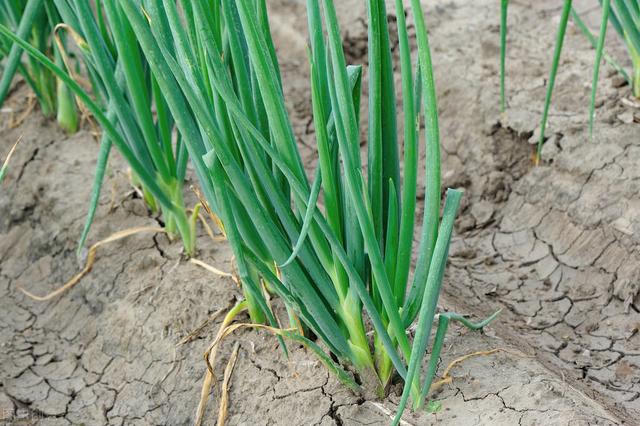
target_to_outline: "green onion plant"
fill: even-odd
[[[56,116],[58,122],[63,129],[69,133],[77,131],[79,123],[79,115],[74,98],[67,86],[57,79],[53,73],[44,67],[38,61],[31,59],[26,63],[21,62],[22,50],[5,37],[0,40],[0,60],[2,60],[2,76],[0,80],[0,106],[4,102],[16,72],[20,74],[33,91],[37,98],[42,112],[47,117]],[[59,36],[59,43],[54,43],[53,29],[62,21],[51,0],[3,0],[0,4],[0,23],[16,31],[20,37],[28,40],[39,50],[54,60],[58,66],[64,68],[63,56],[66,43],[64,35]]]
[[[540,159],[541,151],[544,140],[549,108],[569,16],[571,16],[579,29],[591,43],[596,51],[592,80],[589,108],[589,135],[592,135],[595,116],[595,104],[600,65],[603,58],[631,84],[633,96],[640,99],[640,0],[622,0],[618,1],[604,0],[599,0],[602,14],[598,37],[593,35],[572,6],[572,0],[564,0],[556,41],[551,69],[544,103],[536,154],[536,164]],[[604,45],[609,22],[613,26],[617,34],[622,38],[629,54],[632,66],[631,76],[612,58],[604,52]],[[501,0],[501,43],[500,50],[501,62],[500,71],[501,93],[500,98],[501,112],[505,109],[504,77],[504,61],[506,46],[506,28],[507,0]]]
[[[420,0],[410,0],[418,46],[415,66],[411,53],[403,0],[395,0],[400,60],[403,133],[398,135],[395,87],[385,0],[366,0],[369,47],[368,129],[360,121],[361,65],[347,65],[337,16],[333,0],[307,0],[311,100],[319,166],[308,181],[287,108],[265,0],[103,0],[113,44],[94,22],[89,7],[69,0],[55,0],[66,23],[79,30],[87,43],[88,57],[108,94],[109,102],[105,111],[61,69],[2,25],[0,33],[14,41],[60,76],[87,106],[161,205],[174,214],[178,204],[163,191],[162,176],[150,151],[148,161],[138,155],[146,146],[145,130],[132,118],[139,114],[131,69],[143,62],[157,103],[160,98],[172,117],[210,208],[220,217],[233,252],[252,321],[280,327],[266,295],[277,295],[286,305],[292,327],[278,334],[305,344],[351,389],[366,387],[382,395],[395,376],[406,383],[393,424],[397,424],[410,397],[416,407],[422,407],[434,377],[448,322],[455,319],[471,329],[484,327],[495,315],[476,325],[455,314],[441,315],[426,369],[422,367],[436,313],[454,223],[462,192],[449,188],[441,215],[440,143],[437,106],[428,34]],[[419,142],[426,143],[425,202],[416,267],[411,271],[412,243],[417,221],[415,216]],[[360,135],[366,134],[368,161],[365,169],[360,160]],[[403,149],[404,170],[400,173],[400,145]],[[408,330],[416,323],[413,340]],[[346,370],[357,373],[357,381]]]
[[[168,108],[164,97],[139,47],[132,29],[118,8],[110,1],[97,2],[93,8],[90,3],[66,0],[53,0],[67,25],[72,29],[95,94],[96,101],[121,134],[125,145],[118,145],[119,150],[135,158],[134,163],[125,155],[132,169],[132,183],[141,187],[145,202],[155,212],[161,211],[165,227],[169,235],[180,235],[186,254],[191,255],[195,249],[195,223],[197,212],[188,217],[183,198],[183,187],[188,158],[187,152],[180,133],[176,132],[173,117]],[[100,151],[88,217],[79,244],[79,249],[83,247],[94,216],[113,138],[106,131],[102,136]]]
[[[602,18],[596,48],[596,58],[594,67],[589,112],[589,131],[591,136],[595,114],[595,101],[600,63],[604,53],[604,46],[608,22],[612,25],[618,35],[624,42],[630,57],[632,66],[631,78],[622,68],[614,64],[614,68],[620,72],[630,84],[634,98],[640,99],[640,1],[636,0],[615,1],[601,0]],[[574,20],[580,27],[584,27],[581,23],[578,14],[572,11]]]
[[[621,37],[624,42],[630,57],[632,65],[631,84],[634,96],[640,99],[640,1],[636,0],[630,0],[618,1],[600,0],[602,6],[603,18],[603,23],[600,30],[600,38],[604,39],[604,34],[606,30],[606,16],[613,27],[617,34]]]

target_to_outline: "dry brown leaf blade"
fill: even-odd
[[[228,413],[228,408],[230,381],[235,365],[237,361],[239,349],[239,344],[240,343],[236,342],[233,350],[225,369],[222,388],[222,392],[220,400],[218,415],[217,426],[224,426],[225,421]]]

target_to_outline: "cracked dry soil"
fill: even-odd
[[[455,358],[476,351],[506,348],[497,354],[469,359],[453,369],[454,380],[432,396],[443,404],[437,413],[405,413],[405,424],[514,425],[638,424],[640,413],[640,258],[639,180],[640,132],[627,116],[639,113],[621,100],[629,94],[606,65],[601,76],[595,140],[589,144],[586,129],[586,105],[593,51],[575,27],[570,26],[555,91],[543,166],[531,167],[529,141],[538,123],[559,8],[558,1],[511,1],[508,64],[508,118],[498,121],[498,4],[494,1],[451,0],[427,5],[441,115],[444,184],[466,189],[445,283],[442,308],[481,316],[503,307],[501,317],[482,334],[451,327],[439,373]],[[0,152],[5,153],[20,134],[24,137],[0,192],[0,424],[161,424],[192,424],[205,368],[202,355],[222,319],[213,314],[232,305],[240,293],[231,280],[215,276],[181,259],[179,246],[162,235],[140,234],[101,248],[92,272],[70,291],[49,302],[35,302],[19,291],[20,286],[41,295],[61,285],[81,268],[74,253],[83,222],[98,146],[87,130],[69,138],[35,112],[17,129],[0,129]],[[217,365],[220,378],[234,341],[240,343],[239,357],[231,382],[228,424],[358,425],[388,424],[398,399],[396,388],[384,401],[365,400],[346,391],[305,349],[291,345],[291,357],[286,360],[270,335],[244,329],[223,344]],[[310,171],[314,167],[313,132],[310,119],[304,37],[304,4],[293,0],[269,0],[295,129]],[[124,164],[116,154],[112,159],[90,241],[95,241],[128,227],[159,224],[128,187]],[[366,62],[366,33],[361,2],[352,0],[337,5],[348,37],[346,49],[352,63]],[[230,247],[210,241],[201,229],[198,258],[225,270],[232,270]],[[25,108],[25,87],[18,87],[9,103],[18,112]],[[218,408],[212,395],[206,418],[213,425]],[[175,345],[204,323],[199,335],[184,345]],[[613,39],[611,54],[624,57]],[[579,10],[588,10],[589,2],[576,2]],[[598,17],[588,12],[588,22]]]

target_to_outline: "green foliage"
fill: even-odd
[[[633,93],[636,98],[640,98],[640,0],[625,0],[623,1],[614,1],[610,6],[610,10],[608,14],[609,20],[616,32],[623,40],[627,48],[632,64],[632,87]],[[601,28],[601,32],[605,30],[606,26]],[[606,8],[604,2],[602,8]]]
[[[25,63],[21,62],[22,50],[8,39],[3,37],[0,41],[0,60],[4,60],[0,82],[0,106],[4,103],[14,77],[17,72],[22,76],[37,97],[42,113],[47,117],[55,115],[61,127],[70,134],[78,130],[79,118],[77,108],[73,97],[66,86],[56,79],[55,75],[41,65],[38,61],[31,59]],[[15,30],[21,38],[29,40],[32,45],[55,61],[60,67],[64,68],[60,46],[64,49],[65,39],[63,35],[59,36],[60,45],[54,43],[53,30],[61,20],[51,0],[4,0],[0,5],[0,23]]]
[[[134,184],[140,184],[146,202],[153,211],[161,209],[166,228],[170,235],[180,234],[186,254],[192,254],[195,248],[195,233],[190,225],[183,199],[183,185],[188,157],[180,134],[175,132],[174,120],[167,108],[165,99],[141,52],[132,29],[124,18],[120,9],[113,1],[106,0],[94,10],[88,2],[76,2],[68,0],[54,0],[65,22],[69,24],[80,41],[80,49],[84,64],[91,79],[96,96],[110,121],[115,124],[123,136],[127,147],[147,173],[141,174],[132,167]],[[112,140],[109,134],[105,133],[102,138],[88,218],[78,248],[83,246],[93,220]]]
[[[612,2],[608,0],[599,0],[602,14],[599,32],[597,38],[593,35],[573,8],[571,0],[564,0],[556,41],[550,74],[547,84],[547,91],[544,103],[536,154],[536,164],[540,159],[541,150],[545,139],[545,133],[549,109],[568,20],[570,15],[578,27],[594,47],[596,51],[589,106],[589,135],[592,136],[595,117],[595,105],[600,66],[603,57],[617,71],[631,84],[633,94],[636,98],[640,98],[640,0],[625,0]],[[608,22],[612,25],[625,44],[631,60],[632,66],[631,76],[612,58],[604,50]],[[507,0],[501,0],[500,84],[500,99],[501,111],[505,111],[505,99],[504,86],[505,72],[506,30]]]

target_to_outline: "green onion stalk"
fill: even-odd
[[[78,130],[79,124],[79,112],[73,94],[65,84],[52,73],[48,70],[45,71],[55,80],[56,104],[56,119],[61,128],[68,133],[72,134]],[[65,64],[63,55],[66,55],[66,34],[53,34],[55,28],[61,21],[60,17],[52,3],[50,1],[45,3],[49,35],[49,41],[54,37],[58,37],[58,42],[51,42],[55,63],[61,68],[65,69]]]
[[[46,117],[51,117],[55,115],[56,111],[56,98],[55,94],[56,84],[55,79],[51,73],[36,60],[30,59],[29,64],[30,74],[38,88],[40,95],[38,98],[42,114]],[[33,45],[46,54],[51,57],[51,51],[49,50],[47,17],[44,13],[40,13],[34,23],[31,29],[31,40]]]
[[[631,58],[632,64],[632,88],[634,97],[640,100],[640,51],[637,51],[633,45],[629,42],[626,43],[629,47],[629,54]]]

